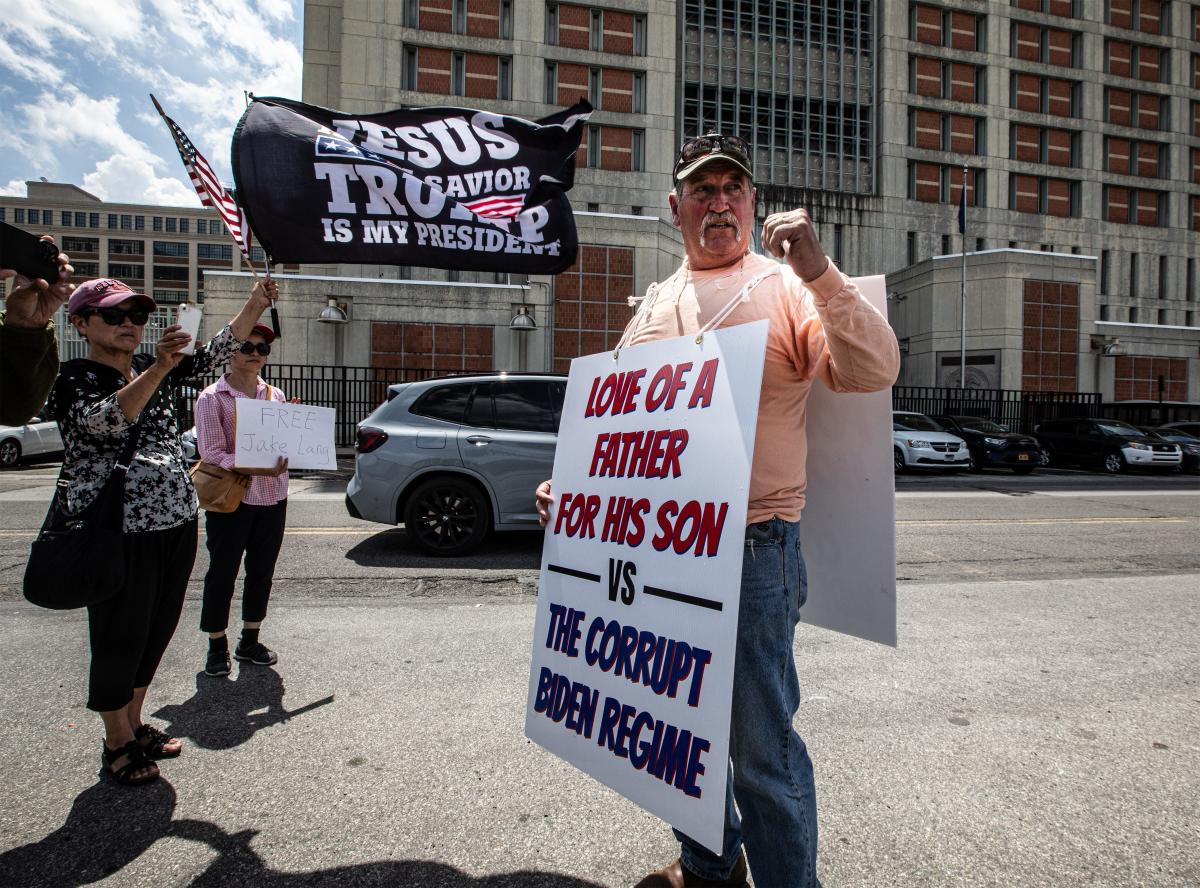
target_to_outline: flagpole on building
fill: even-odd
[[[966,302],[965,296],[966,276],[966,249],[967,245],[966,230],[966,202],[968,167],[964,161],[960,199],[959,224],[962,243],[961,254],[960,320],[960,390],[966,390]]]

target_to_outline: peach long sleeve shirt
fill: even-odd
[[[892,386],[899,370],[899,352],[895,335],[884,316],[861,295],[857,288],[831,261],[827,271],[807,285],[785,263],[751,290],[748,301],[740,304],[717,326],[724,328],[767,318],[769,325],[751,476],[747,524],[777,517],[791,522],[799,519],[805,502],[807,398],[815,378],[835,392],[872,392]],[[627,327],[629,345],[696,333],[728,304],[749,280],[778,264],[752,251],[738,265],[713,270],[694,271],[686,264],[656,288]]]

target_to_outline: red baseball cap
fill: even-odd
[[[157,303],[149,296],[135,291],[123,282],[113,279],[95,279],[87,281],[75,288],[68,303],[68,314],[78,314],[80,310],[87,308],[105,308],[117,306],[126,301],[132,299],[141,307],[148,311],[157,310]]]
[[[251,331],[251,334],[258,334],[264,337],[264,338],[267,343],[271,343],[276,339],[276,335],[273,329],[263,324],[255,324]]]

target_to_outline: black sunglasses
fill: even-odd
[[[244,342],[239,349],[240,353],[246,355],[251,355],[256,352],[262,356],[268,356],[271,352],[271,345],[265,342],[256,343],[248,342]]]
[[[675,166],[676,171],[682,167],[708,154],[719,153],[728,155],[750,167],[749,144],[738,136],[710,134],[688,140],[681,148],[678,160]]]
[[[79,315],[85,319],[92,315],[98,315],[107,325],[118,326],[124,323],[127,317],[135,326],[143,326],[147,323],[150,313],[147,309],[139,307],[125,309],[117,307],[107,307],[105,308],[93,308],[80,310]]]

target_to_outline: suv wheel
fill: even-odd
[[[904,472],[907,466],[903,452],[899,447],[894,447],[894,471],[898,474]]]
[[[1109,453],[1105,456],[1103,466],[1106,472],[1113,474],[1124,472],[1128,467],[1123,455],[1119,451],[1114,451]]]
[[[472,551],[481,543],[489,530],[490,518],[488,505],[482,492],[470,482],[455,477],[442,477],[425,481],[412,491],[404,509],[404,522],[408,534],[415,544],[424,551],[434,556],[460,556]]]
[[[21,449],[17,440],[9,438],[0,443],[0,467],[8,468],[18,465],[21,454]]]

